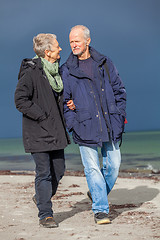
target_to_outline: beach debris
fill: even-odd
[[[80,186],[76,184],[73,184],[69,186],[69,188],[73,188],[80,187]]]

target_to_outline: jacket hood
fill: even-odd
[[[21,64],[20,69],[18,76],[18,80],[19,79],[23,76],[26,71],[27,70],[36,68],[36,66],[40,68],[40,69],[42,68],[41,59],[39,58],[35,59],[31,59],[27,58],[25,59],[23,59]]]
[[[93,47],[89,47],[89,50],[90,54],[94,61],[95,61],[101,65],[106,59],[106,57],[95,50]],[[78,57],[71,52],[70,56],[69,57],[66,62],[67,67],[70,68],[77,68],[78,66]]]

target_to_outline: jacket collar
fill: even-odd
[[[66,64],[69,70],[70,74],[71,74],[79,78],[86,78],[85,72],[84,74],[79,67],[79,64],[78,57],[72,53],[71,53],[69,57],[66,62]],[[95,50],[94,48],[90,47],[89,46],[89,51],[91,56],[93,59],[93,60],[97,62],[98,66],[102,65],[103,63],[106,59],[106,57]]]

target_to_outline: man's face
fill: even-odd
[[[87,48],[87,41],[84,37],[84,35],[83,30],[78,28],[79,29],[75,29],[71,31],[69,36],[70,44],[73,54],[76,55],[80,56],[85,53],[88,49]]]

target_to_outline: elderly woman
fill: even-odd
[[[39,224],[45,227],[57,227],[58,225],[53,217],[51,197],[55,194],[58,186],[58,183],[64,174],[65,166],[64,153],[64,149],[70,141],[66,131],[63,115],[63,85],[61,77],[59,74],[59,62],[61,49],[56,38],[56,35],[52,34],[39,34],[33,38],[33,48],[36,54],[36,57],[32,59],[24,59],[22,62],[18,78],[19,79],[15,93],[15,103],[18,110],[23,113],[23,140],[25,151],[32,154],[36,166],[35,189],[36,194],[33,199],[37,205],[39,212],[38,216],[40,217]]]

